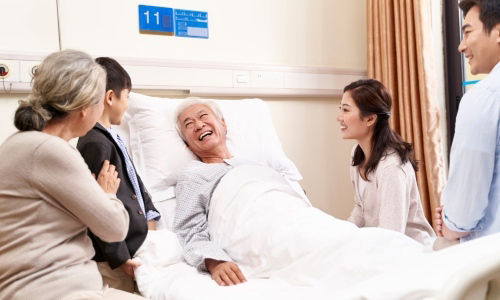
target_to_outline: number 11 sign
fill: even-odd
[[[174,29],[173,10],[172,8],[151,6],[139,5],[139,29],[141,33],[153,33],[169,35],[174,35]]]

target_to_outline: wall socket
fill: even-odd
[[[0,60],[0,79],[1,81],[10,82],[18,82],[19,80],[19,61],[15,60]]]
[[[31,83],[36,70],[41,63],[41,61],[20,61],[20,81],[22,82]]]
[[[21,60],[4,60],[0,59],[0,79],[6,82],[10,82],[31,83],[35,72],[37,68],[41,63],[41,61]]]
[[[10,70],[8,66],[4,64],[0,64],[0,79],[2,79],[6,78],[9,74]]]

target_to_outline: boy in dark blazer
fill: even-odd
[[[95,250],[94,260],[98,262],[98,268],[103,278],[103,282],[113,288],[121,289],[130,292],[134,292],[134,269],[140,265],[131,259],[146,238],[149,229],[155,230],[154,220],[159,220],[160,215],[154,206],[150,196],[135,169],[122,140],[110,126],[120,124],[122,117],[128,106],[128,96],[131,89],[131,80],[128,74],[118,62],[111,58],[101,57],[95,60],[107,71],[107,82],[103,113],[94,127],[83,137],[79,139],[77,147],[93,174],[98,174],[103,162],[107,160],[116,167],[120,183],[116,197],[122,201],[129,215],[130,220],[128,234],[123,242],[107,243],[102,241],[89,231],[89,235],[92,239]]]

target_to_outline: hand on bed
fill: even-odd
[[[221,261],[210,259],[205,259],[205,265],[210,274],[212,278],[218,285],[223,286],[228,286],[246,282],[246,279],[236,263],[228,261]]]
[[[134,271],[135,269],[141,265],[139,262],[128,259],[126,262],[119,266],[124,272],[125,274],[133,279],[135,278]]]

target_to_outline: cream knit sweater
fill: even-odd
[[[102,279],[92,258],[94,253],[91,241],[87,235],[87,227],[104,241],[113,242],[123,240],[127,233],[129,217],[121,202],[112,195],[105,194],[94,178],[77,150],[61,139],[41,132],[31,131],[17,133],[8,138],[0,147],[0,299],[59,299],[73,292],[102,290]]]
[[[368,178],[370,180],[365,182],[365,187],[362,193],[360,193],[360,179],[358,167],[350,166],[350,176],[354,192],[355,206],[348,220],[360,227],[379,227],[393,230],[401,232],[414,239],[426,245],[433,243],[435,234],[424,215],[421,203],[414,170],[410,162],[402,164],[400,158],[397,153],[393,152],[382,158],[375,171],[369,173]]]

